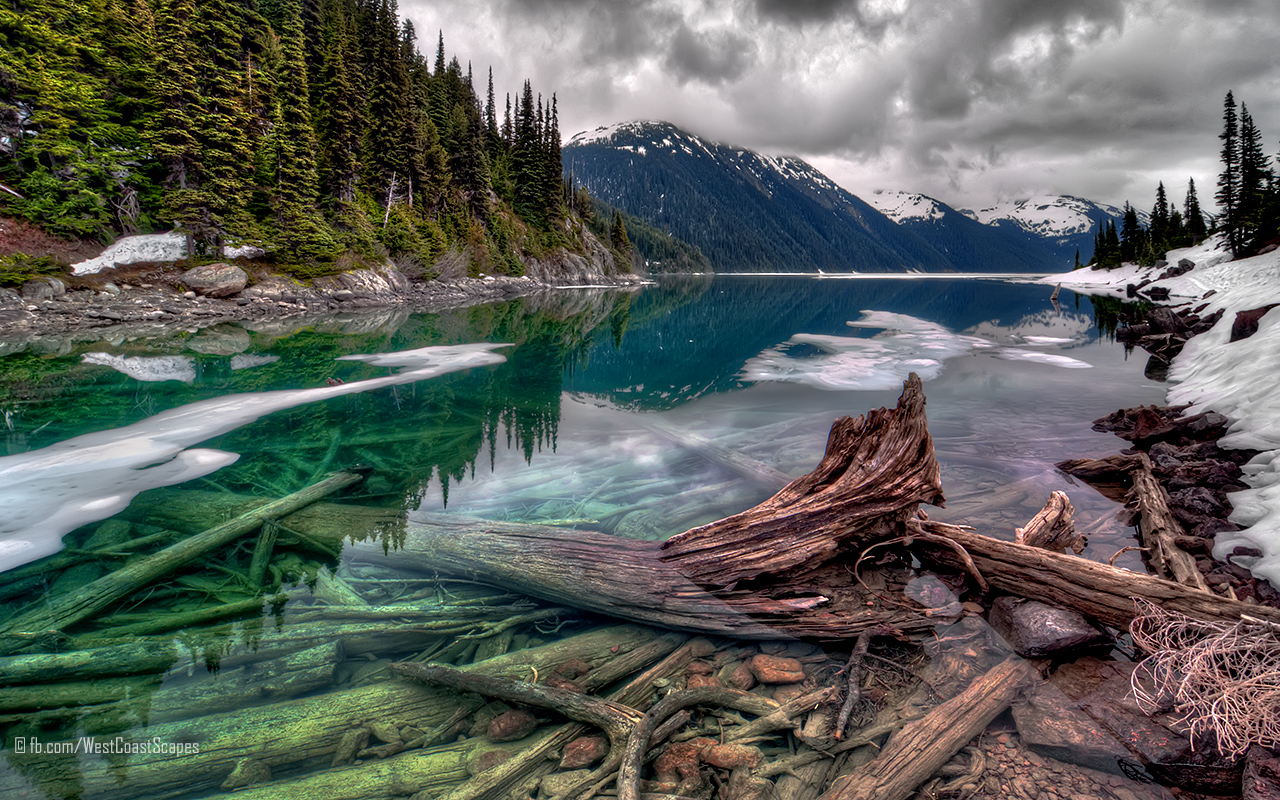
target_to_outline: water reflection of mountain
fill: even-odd
[[[874,336],[876,330],[853,330],[845,323],[859,318],[863,310],[887,311],[927,320],[957,332],[985,323],[1010,327],[1039,313],[1055,314],[1049,286],[974,279],[886,279],[824,280],[807,277],[722,276],[701,284],[695,293],[684,279],[666,279],[634,300],[630,309],[631,323],[620,344],[598,337],[586,356],[586,364],[565,381],[570,390],[605,397],[626,408],[668,408],[707,393],[725,391],[744,385],[737,376],[744,363],[766,349],[788,340],[796,333],[848,336]],[[679,297],[680,314],[654,314],[652,308],[670,308],[674,297]],[[1079,310],[1087,312],[1088,300],[1082,298]]]

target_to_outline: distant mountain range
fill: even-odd
[[[1077,248],[1083,261],[1091,256],[1096,220],[1122,214],[1119,210],[1071,197],[1032,199],[962,213],[932,198],[910,193],[879,193],[863,201],[799,158],[769,156],[703,139],[666,122],[627,122],[577,134],[561,149],[565,172],[596,197],[701,250],[717,271],[842,272],[1052,272],[1070,268]],[[664,269],[663,263],[649,263],[654,270]]]

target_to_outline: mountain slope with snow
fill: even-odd
[[[699,247],[720,271],[870,272],[955,271],[956,265],[924,239],[900,226],[799,158],[770,156],[706,140],[663,122],[628,122],[578,134],[562,150],[565,172],[597,197]]]
[[[1004,230],[1025,239],[1045,242],[1058,254],[1072,263],[1077,249],[1083,262],[1087,262],[1092,256],[1094,239],[1099,224],[1114,220],[1118,228],[1122,225],[1124,210],[1115,207],[1068,195],[1056,196],[1039,196],[1026,199],[1003,201],[976,210],[960,209],[961,213],[983,224]],[[1147,214],[1138,211],[1139,220],[1144,226],[1149,222]]]
[[[1063,255],[1053,243],[1038,236],[1030,237],[1005,226],[985,224],[935,199],[918,193],[878,191],[867,197],[868,201],[889,218],[923,238],[948,258],[958,270],[965,272],[1030,272],[1057,271],[1073,265],[1073,254]]]

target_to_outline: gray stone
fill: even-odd
[[[1079,613],[1038,602],[1004,595],[996,600],[991,609],[989,621],[992,627],[1004,637],[1015,652],[1025,657],[1037,657],[1106,643],[1110,640],[1105,633],[1090,623]]]
[[[66,285],[62,280],[52,277],[38,277],[25,282],[20,289],[21,297],[28,302],[36,303],[66,295]]]
[[[252,345],[251,334],[238,325],[224,323],[202,329],[186,343],[189,350],[206,355],[234,355],[245,352]]]
[[[1089,717],[1077,709],[1072,701],[1058,688],[1050,683],[1041,684],[1023,701],[1014,705],[1011,710],[1022,744],[1043,755],[1061,761],[1116,774],[1123,774],[1119,760],[1131,758],[1127,749]]]
[[[1189,269],[1194,268],[1195,264],[1187,258],[1183,258],[1178,261],[1178,267],[1183,267]]]
[[[214,263],[193,268],[183,273],[182,282],[185,286],[199,294],[211,297],[226,297],[242,291],[247,286],[248,276],[240,267],[224,263]]]
[[[238,761],[230,775],[221,786],[224,791],[265,782],[271,780],[271,771],[266,763],[253,759],[245,758]]]
[[[540,784],[539,798],[557,797],[591,774],[589,769],[581,769],[554,773],[543,777]]]

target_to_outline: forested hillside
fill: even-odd
[[[440,35],[433,63],[422,55],[412,23],[400,20],[394,0],[17,0],[0,11],[0,213],[24,218],[59,236],[109,241],[119,235],[178,227],[188,235],[189,254],[215,258],[226,243],[257,244],[280,266],[309,275],[389,254],[403,267],[425,271],[450,249],[468,253],[473,270],[519,274],[521,253],[538,255],[559,245],[579,249],[582,226],[567,216],[561,173],[557,98],[539,95],[527,81],[519,92],[497,96],[492,79],[449,57]]]

